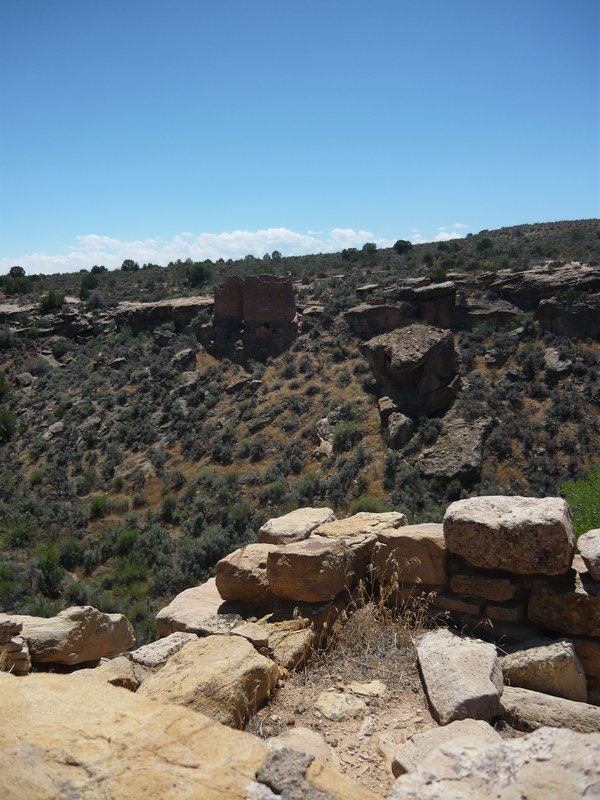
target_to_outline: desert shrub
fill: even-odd
[[[350,450],[362,437],[363,433],[356,423],[352,422],[342,422],[335,426],[333,438],[333,446],[334,452],[339,453]]]
[[[110,508],[108,498],[102,495],[95,495],[90,498],[89,507],[89,515],[90,519],[97,519],[104,518],[109,512]]]
[[[4,406],[0,406],[0,443],[4,443],[10,440],[15,433],[17,426],[17,419],[15,414],[9,409]]]
[[[383,511],[385,507],[380,498],[369,496],[364,496],[354,499],[350,506],[350,511],[352,515],[361,512],[379,513]]]
[[[40,302],[40,311],[42,315],[47,315],[61,308],[65,301],[65,296],[51,290],[47,294],[43,296]]]
[[[174,514],[177,506],[177,498],[173,495],[170,494],[165,496],[162,502],[160,516],[163,521],[168,523],[172,523],[174,518]]]

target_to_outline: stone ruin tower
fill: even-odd
[[[200,338],[205,347],[217,356],[228,357],[239,363],[246,363],[251,360],[263,361],[270,356],[276,356],[288,349],[297,336],[296,306],[291,279],[268,275],[243,277],[231,276],[215,289],[213,323],[200,330]]]

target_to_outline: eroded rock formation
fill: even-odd
[[[448,408],[457,395],[460,383],[456,373],[457,361],[453,337],[450,331],[416,323],[406,327],[374,338],[360,346],[360,350],[367,358],[379,389],[394,399],[399,410],[411,416],[432,415]]]

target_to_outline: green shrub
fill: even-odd
[[[61,308],[65,301],[65,296],[51,290],[47,294],[43,296],[40,302],[40,311],[42,315],[47,315]]]
[[[339,453],[349,450],[362,438],[363,433],[356,423],[352,422],[342,422],[335,426],[333,440],[333,446],[334,452]]]
[[[567,481],[561,485],[561,494],[571,507],[573,514],[573,527],[576,538],[590,530],[600,528],[600,463],[590,469],[585,478],[574,481]]]
[[[103,518],[109,513],[109,503],[108,498],[102,495],[95,495],[90,498],[89,513],[90,519],[98,519]]]
[[[16,431],[16,425],[17,419],[15,414],[4,406],[0,407],[0,443],[4,443],[10,440]]]
[[[360,512],[379,513],[384,511],[384,503],[378,498],[370,496],[362,496],[351,502],[350,509],[352,515]]]

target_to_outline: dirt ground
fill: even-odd
[[[437,725],[431,715],[416,665],[415,651],[409,633],[399,625],[395,626],[375,620],[371,609],[365,608],[354,615],[329,651],[324,654],[318,654],[301,670],[288,674],[283,680],[269,705],[254,716],[248,729],[263,738],[279,735],[295,725],[318,731],[333,750],[331,765],[372,791],[385,795],[394,780],[384,754],[414,734]],[[359,697],[368,707],[357,716],[339,721],[330,721],[316,707],[317,697],[325,691],[342,692]],[[385,685],[385,695],[370,697],[349,688],[352,683],[368,683],[378,680]]]

